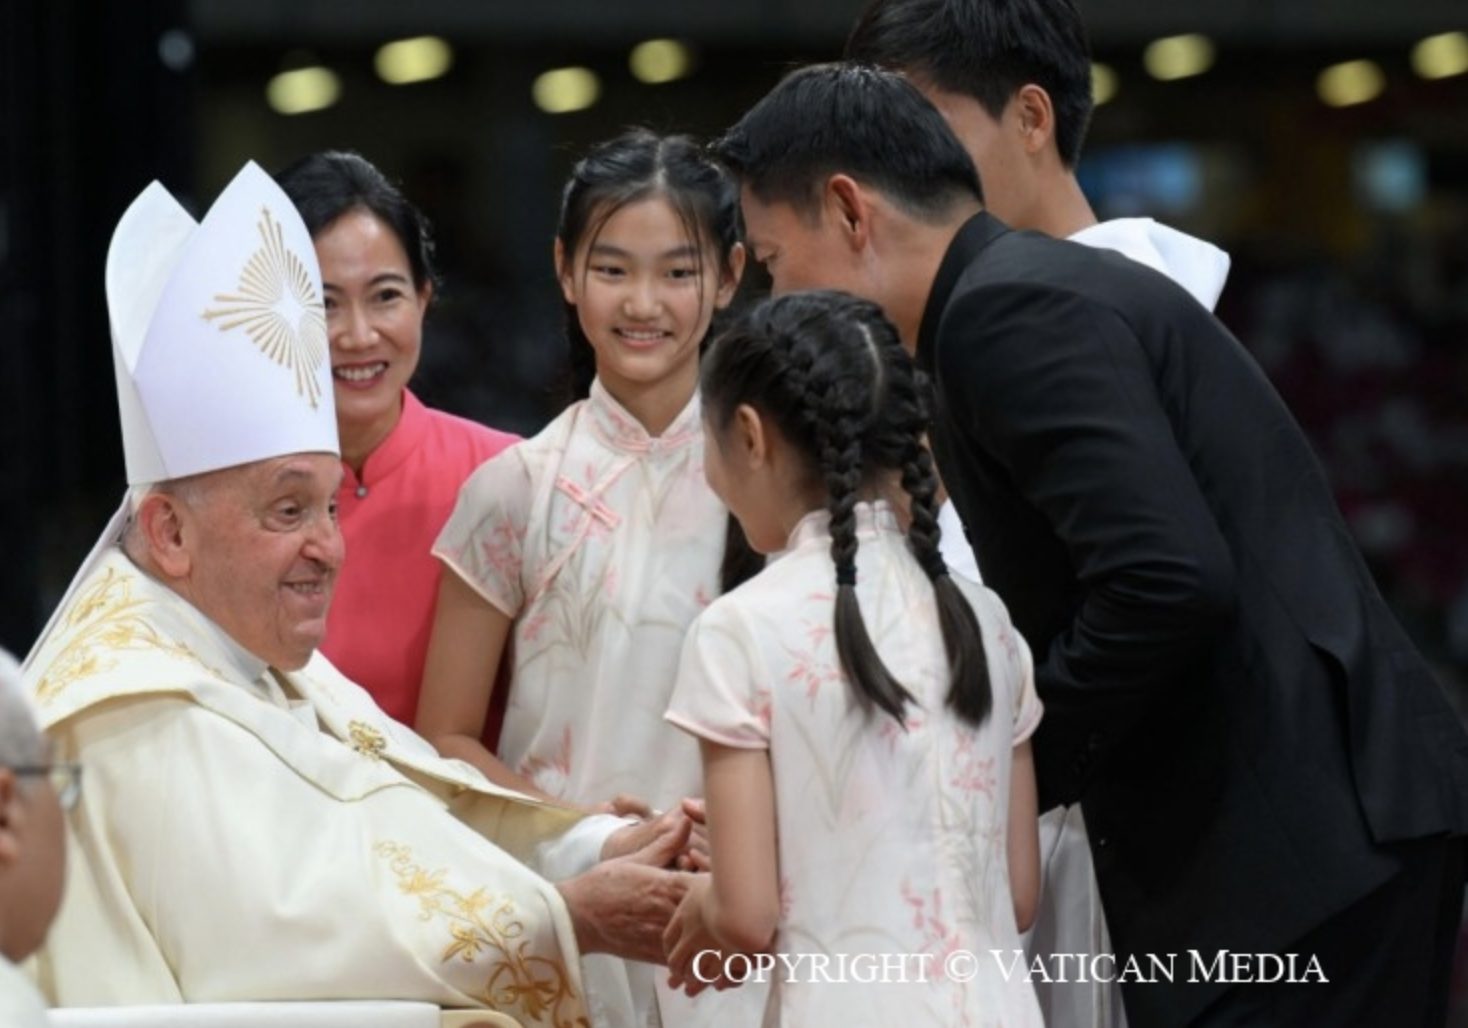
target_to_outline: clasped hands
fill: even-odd
[[[710,865],[702,799],[684,799],[678,807],[657,815],[638,800],[618,796],[603,811],[645,818],[611,833],[602,849],[602,860],[586,872],[558,885],[572,920],[580,950],[584,953],[604,952],[625,958],[660,964],[664,962],[664,934],[674,914],[699,879],[695,872],[708,870]]]

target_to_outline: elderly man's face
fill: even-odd
[[[60,904],[63,892],[65,861],[64,819],[55,791],[45,777],[20,778],[7,768],[0,768],[0,912],[3,916],[0,951],[10,961],[20,962],[40,947]]]
[[[184,536],[191,563],[186,596],[249,652],[282,670],[303,667],[324,636],[328,609],[345,548],[336,517],[336,493],[342,474],[339,459],[327,454],[300,454],[257,462],[220,473],[197,503],[188,507],[188,530]]]

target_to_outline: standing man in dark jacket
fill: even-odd
[[[934,452],[985,570],[1036,654],[1038,684],[1048,710],[1035,749],[1042,803],[1083,802],[1120,969],[1154,955],[1174,970],[1123,981],[1132,1025],[1441,1025],[1452,942],[1461,906],[1468,813],[1468,737],[1371,582],[1302,434],[1251,358],[1211,315],[1165,277],[1118,256],[1009,229],[982,211],[974,168],[935,110],[901,77],[867,68],[829,64],[792,73],[726,135],[719,150],[741,179],[750,251],[770,269],[776,292],[815,286],[845,289],[880,302],[938,389]]]

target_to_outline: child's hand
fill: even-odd
[[[690,844],[692,823],[681,810],[672,810],[654,818],[621,827],[608,836],[601,853],[602,861],[624,858],[662,868],[675,869]]]
[[[657,816],[651,805],[641,798],[624,793],[620,793],[593,808],[593,812],[609,814],[624,817],[634,817],[644,819],[650,819]]]
[[[692,824],[691,834],[684,852],[679,854],[676,865],[679,870],[690,871],[710,871],[712,867],[711,853],[707,836],[705,804],[702,798],[684,798],[681,803],[682,812]]]
[[[695,996],[712,984],[721,989],[736,984],[722,979],[723,960],[716,941],[708,929],[704,915],[705,900],[712,879],[702,875],[693,879],[665,929],[663,939],[667,964],[670,972],[669,988],[681,989],[690,997]]]

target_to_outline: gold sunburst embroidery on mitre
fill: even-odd
[[[306,265],[284,242],[280,225],[263,206],[259,229],[263,245],[245,262],[237,294],[216,294],[214,302],[228,306],[204,310],[204,320],[223,319],[217,324],[221,332],[243,327],[264,355],[295,373],[297,391],[316,409],[321,391],[315,376],[326,357],[327,341],[324,308]]]

